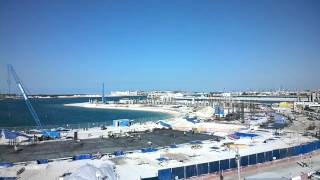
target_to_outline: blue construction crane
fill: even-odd
[[[44,130],[40,120],[37,114],[28,98],[28,96],[26,92],[24,87],[23,87],[22,83],[14,69],[12,65],[8,65],[8,70],[11,74],[17,85],[22,94],[28,108],[33,118],[37,125],[37,129],[41,131],[42,131],[43,136],[53,138],[59,138],[60,136],[60,132],[56,131]]]
[[[28,108],[33,118],[37,125],[37,129],[42,130],[43,130],[43,128],[39,118],[30,101],[29,100],[25,90],[17,74],[13,68],[12,65],[8,65],[8,71],[12,74],[13,78],[15,81],[18,87],[22,94]]]

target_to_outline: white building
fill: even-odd
[[[137,91],[111,91],[111,96],[138,96],[139,94],[139,92]]]

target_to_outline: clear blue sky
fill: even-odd
[[[89,0],[25,0],[21,1],[11,0],[0,0],[0,92],[7,92],[6,78],[7,80],[6,65],[11,62],[31,93],[90,93],[101,92],[101,82],[105,82],[107,90],[139,89],[144,90],[159,89],[197,91],[266,89],[276,89],[280,87],[294,89],[308,89],[320,87],[319,69],[320,65],[320,0],[313,0],[220,0],[175,0],[115,0],[111,1],[99,0],[95,1]]]

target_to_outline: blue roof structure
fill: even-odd
[[[43,136],[47,137],[56,138],[60,138],[60,132],[56,131],[43,131]]]
[[[132,120],[126,119],[120,119],[118,120],[113,120],[113,126],[116,127],[120,126],[121,127],[130,126]]]
[[[14,139],[18,137],[19,136],[25,137],[29,139],[31,138],[31,137],[19,132],[12,131],[6,130],[0,130],[0,136],[1,138],[4,133],[4,138],[7,139]]]

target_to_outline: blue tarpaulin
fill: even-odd
[[[79,154],[81,155],[77,155],[73,156],[73,160],[77,160],[90,159],[93,157],[92,154]]]
[[[0,162],[0,167],[10,167],[14,166],[14,164],[10,162]]]
[[[18,134],[15,132],[4,130],[4,135],[6,139],[14,139],[18,137]]]
[[[195,124],[200,122],[200,120],[199,120],[195,117],[187,117],[186,120]]]
[[[171,147],[169,148],[177,148],[177,145],[173,144],[169,146]]]
[[[191,141],[190,144],[202,144],[202,141],[198,140],[194,140],[196,141]]]
[[[156,160],[161,161],[167,161],[168,159],[169,158],[159,157],[161,158],[157,158]]]
[[[150,147],[146,148],[142,148],[141,151],[142,153],[153,152],[157,151],[157,149],[153,147]]]
[[[163,121],[159,121],[160,125],[165,126],[163,127],[171,128],[171,125]]]
[[[234,135],[240,137],[255,137],[259,135],[252,133],[235,132]]]
[[[37,164],[47,164],[48,163],[48,159],[39,159],[41,160],[37,160]]]
[[[116,156],[120,156],[124,155],[124,152],[121,150],[117,150],[119,151],[115,151],[114,154]]]
[[[6,130],[0,130],[0,136],[1,138],[3,133],[4,134],[4,138],[7,139],[14,139],[18,137],[19,136],[25,137],[30,139],[31,137],[19,132],[12,131]]]

